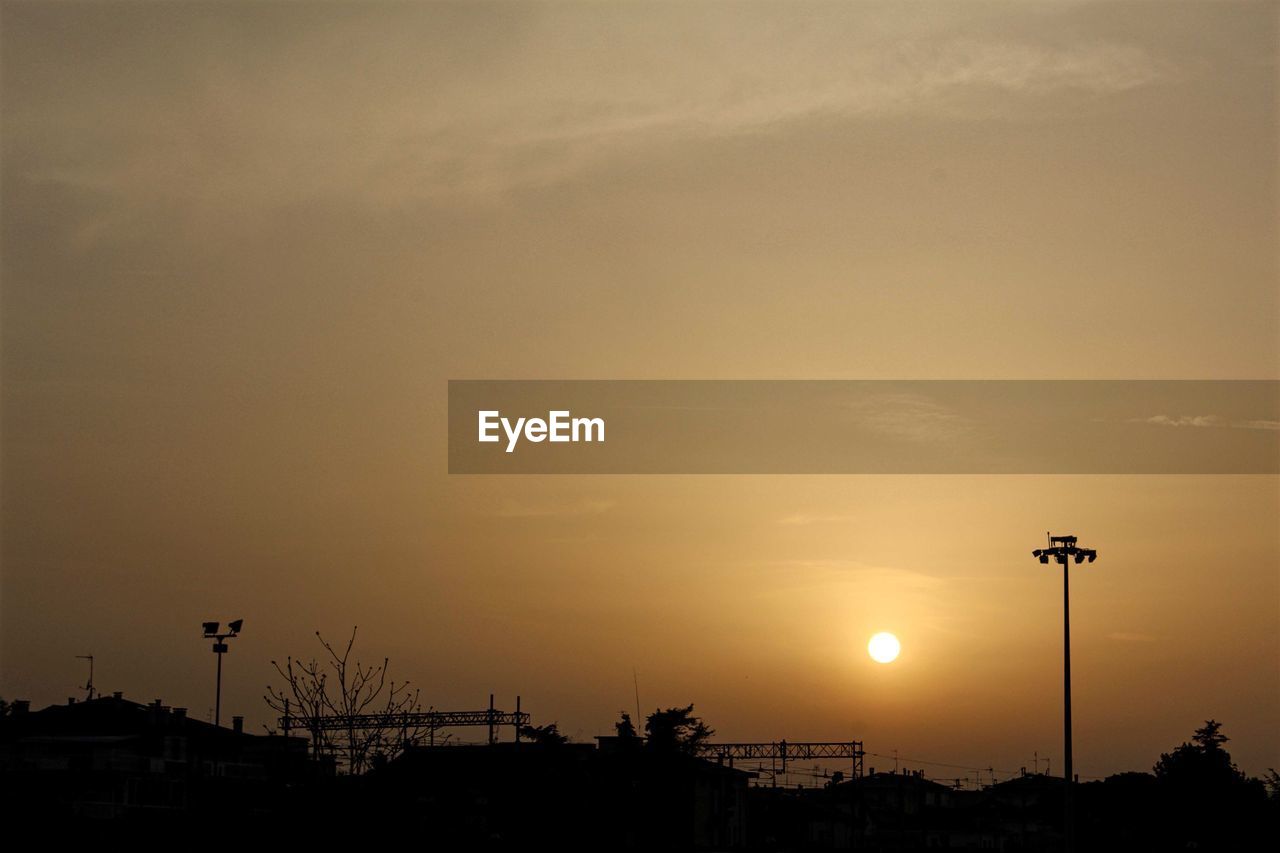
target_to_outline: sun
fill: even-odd
[[[868,653],[872,659],[879,663],[886,664],[895,660],[900,653],[901,645],[896,636],[887,632],[880,632],[871,637],[868,646]]]

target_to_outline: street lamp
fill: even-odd
[[[216,696],[215,705],[215,726],[220,725],[220,703],[221,689],[222,657],[228,650],[226,640],[237,636],[242,627],[243,619],[238,619],[228,623],[226,632],[220,631],[220,623],[215,621],[202,622],[203,636],[216,640],[211,649],[217,656]]]
[[[1051,559],[1063,566],[1064,630],[1064,737],[1065,771],[1064,825],[1065,846],[1068,853],[1073,850],[1073,834],[1072,786],[1073,780],[1071,705],[1070,646],[1068,563],[1073,559],[1077,565],[1086,561],[1093,563],[1097,556],[1097,550],[1078,548],[1076,535],[1056,536],[1048,535],[1050,548],[1038,549],[1032,552],[1041,564],[1048,564]]]

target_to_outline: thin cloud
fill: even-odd
[[[971,431],[973,422],[952,409],[922,395],[903,393],[876,395],[845,404],[845,408],[850,419],[859,427],[890,437],[925,443],[949,442]]]
[[[1257,430],[1280,430],[1280,421],[1265,419],[1255,419],[1236,421],[1231,421],[1216,415],[1188,415],[1172,416],[1162,414],[1144,418],[1133,418],[1128,420],[1129,423],[1142,423],[1165,427],[1216,428],[1227,428]]]
[[[543,518],[585,516],[602,514],[611,511],[616,505],[616,501],[599,499],[597,500],[586,500],[568,504],[554,504],[534,505],[509,502],[493,514],[501,518]]]
[[[1122,632],[1112,632],[1107,635],[1107,638],[1118,642],[1131,643],[1152,643],[1157,642],[1159,638],[1154,636],[1142,633]]]
[[[693,140],[769,132],[787,124],[822,117],[868,119],[916,113],[965,119],[1021,114],[1031,98],[1051,109],[1055,93],[1115,94],[1158,83],[1174,73],[1142,45],[1103,39],[1061,45],[1022,35],[956,36],[966,17],[928,24],[913,16],[866,16],[851,8],[819,20],[758,10],[726,30],[723,20],[669,9],[669,16],[638,17],[625,10],[588,16],[554,6],[530,11],[498,55],[456,53],[443,65],[423,40],[438,31],[430,17],[406,7],[399,17],[320,22],[272,42],[245,44],[246,57],[219,56],[183,30],[190,74],[161,98],[30,98],[7,125],[15,147],[36,153],[21,176],[33,184],[73,189],[96,200],[75,233],[75,245],[83,249],[139,226],[138,216],[269,212],[281,206],[331,198],[390,210],[423,202],[493,201],[520,189],[560,183],[604,161],[631,158]],[[47,145],[42,135],[52,126],[61,137],[83,140],[83,148]],[[141,28],[132,36],[137,54],[163,35]],[[700,50],[671,52],[673,25]]]
[[[1162,414],[1144,418],[1135,418],[1127,421],[1133,423],[1142,423],[1170,427],[1193,427],[1197,428],[1214,427],[1222,427],[1227,425],[1223,419],[1215,415],[1201,415],[1191,416],[1187,415],[1171,416]]]
[[[847,523],[856,520],[857,516],[845,515],[817,515],[801,513],[796,513],[778,519],[776,523],[783,526],[804,526],[816,524],[826,524]]]
[[[944,579],[912,570],[892,567],[871,565],[854,560],[836,559],[794,559],[774,562],[768,565],[784,569],[805,571],[815,573],[837,574],[844,577],[857,579],[861,582],[875,583],[890,586],[905,587],[917,590],[934,590],[946,584]]]
[[[1246,421],[1234,422],[1230,425],[1234,428],[1260,430],[1280,430],[1280,421],[1274,420],[1248,420]]]

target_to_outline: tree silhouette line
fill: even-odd
[[[1271,767],[1262,778],[1249,777],[1232,761],[1222,723],[1210,718],[1185,743],[1159,756],[1150,772],[1124,772],[1081,787],[1080,839],[1099,850],[1119,849],[1115,843],[1147,845],[1151,849],[1236,850],[1258,839],[1280,840],[1280,773]],[[352,654],[357,632],[354,628],[345,646],[335,647],[316,632],[325,656],[304,660],[288,657],[284,663],[271,661],[284,680],[284,687],[268,686],[265,702],[278,714],[290,716],[299,730],[310,734],[312,757],[331,759],[349,775],[360,775],[386,764],[418,741],[423,732],[404,729],[404,714],[421,710],[420,693],[407,682],[390,680],[388,658],[368,667]],[[644,718],[642,729],[627,711],[620,711],[614,726],[613,746],[640,755],[700,757],[716,732],[690,705],[658,708]],[[528,744],[553,750],[571,744],[572,740],[554,723],[521,726],[520,737]],[[358,729],[333,728],[330,718],[362,714],[384,719],[385,725]],[[843,778],[832,785],[857,783]]]

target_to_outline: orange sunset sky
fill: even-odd
[[[0,3],[2,326],[0,695],[44,705],[78,694],[92,653],[98,688],[205,712],[212,708],[214,659],[197,629],[204,619],[246,620],[225,662],[223,711],[261,732],[272,659],[316,653],[315,630],[335,639],[359,624],[357,648],[422,687],[424,704],[451,710],[515,704],[584,741],[635,707],[634,667],[643,711],[692,702],[723,740],[863,740],[868,751],[1012,770],[1061,753],[1061,577],[1030,557],[1049,531],[1076,534],[1101,557],[1072,575],[1076,771],[1083,777],[1144,769],[1215,717],[1246,773],[1280,764],[1280,487],[1275,476],[449,476],[445,451],[448,379],[699,378],[1279,379],[1276,3],[42,3]],[[884,629],[902,639],[902,657],[886,666],[867,658],[866,639]]]

